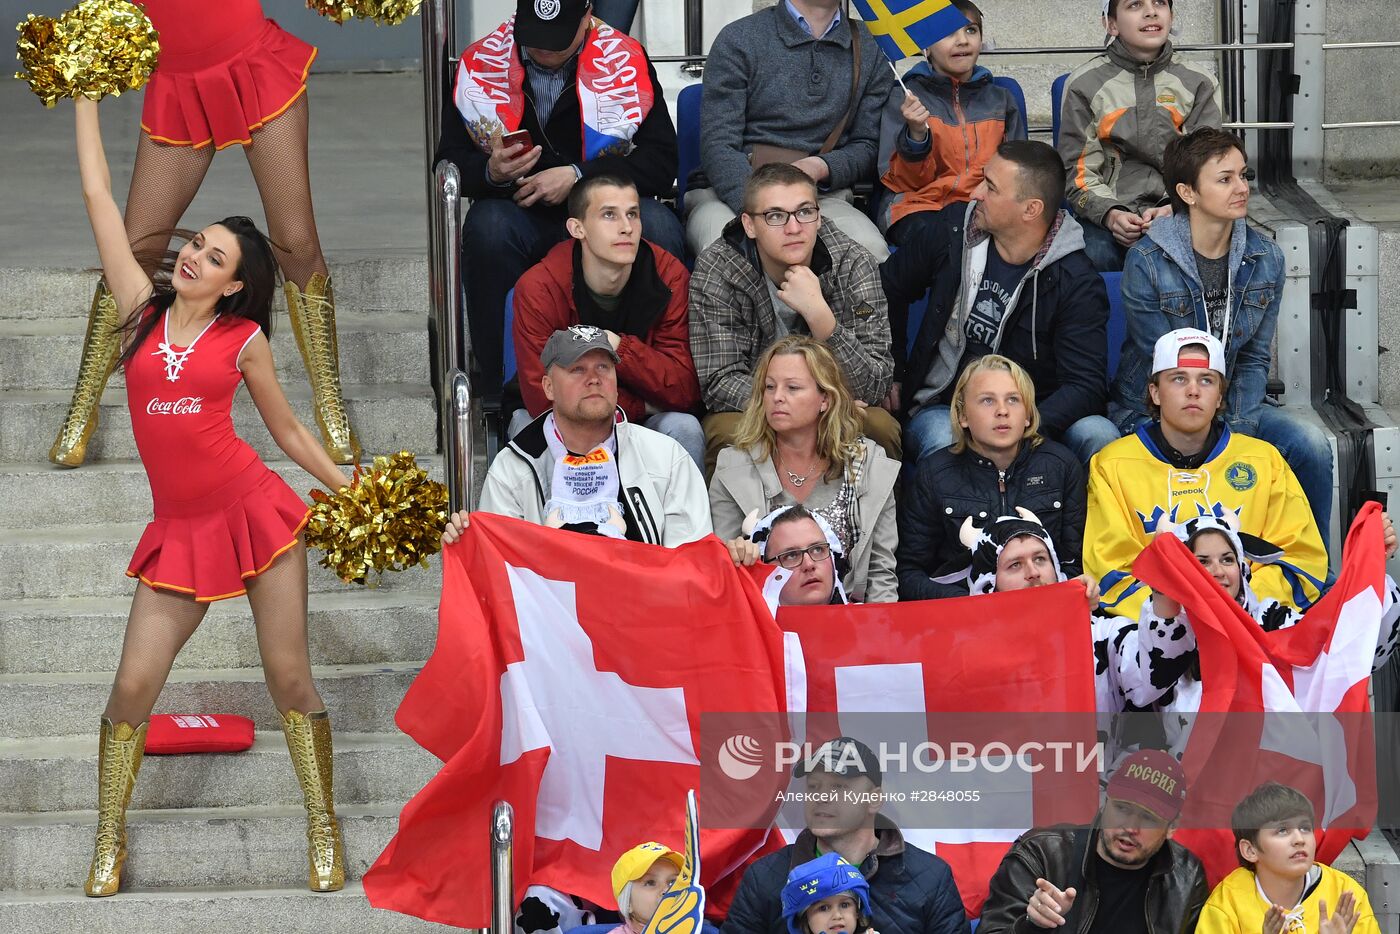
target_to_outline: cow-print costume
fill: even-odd
[[[527,888],[514,919],[515,934],[562,934],[577,927],[594,924],[597,919],[594,912],[585,907],[581,899],[546,886],[532,885]]]
[[[1196,640],[1184,609],[1175,618],[1161,618],[1155,614],[1151,598],[1143,603],[1138,626],[1136,663],[1125,669],[1124,685],[1128,702],[1133,706],[1176,715],[1162,718],[1171,752],[1181,758],[1194,714],[1199,710],[1202,696]],[[1304,612],[1272,599],[1260,600],[1250,586],[1251,564],[1271,564],[1283,557],[1280,549],[1258,537],[1239,533],[1230,521],[1206,515],[1169,528],[1185,544],[1201,532],[1215,531],[1224,535],[1234,550],[1241,574],[1240,591],[1237,599],[1244,611],[1266,631],[1285,629],[1299,623]],[[1387,573],[1383,613],[1372,670],[1385,664],[1400,639],[1400,589]]]
[[[955,583],[967,579],[971,595],[996,593],[996,572],[1000,554],[1011,541],[1022,536],[1032,536],[1042,541],[1048,550],[1058,583],[1066,581],[1052,538],[1042,524],[1027,510],[1020,515],[1001,517],[976,530],[969,558],[951,563],[932,579],[940,583]],[[1128,709],[1123,681],[1124,665],[1135,665],[1138,653],[1136,638],[1137,624],[1103,612],[1095,605],[1090,614],[1094,661],[1096,710],[1105,716]]]
[[[810,515],[822,532],[831,550],[830,560],[833,565],[834,588],[829,604],[847,604],[849,601],[841,579],[849,567],[844,548],[837,534],[822,515],[809,510]],[[770,611],[776,615],[783,586],[792,576],[794,571],[774,565],[774,570],[765,581],[763,595]],[[790,504],[775,509],[754,524],[752,529],[745,529],[747,536],[762,552],[766,551],[765,546],[775,520],[796,506]]]

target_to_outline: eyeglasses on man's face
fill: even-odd
[[[820,562],[828,558],[831,552],[831,548],[828,542],[819,542],[804,548],[790,550],[774,556],[771,560],[782,568],[789,569],[794,569],[800,566],[804,555],[809,558],[815,563]]]
[[[820,217],[820,209],[816,206],[803,206],[791,212],[779,209],[775,209],[763,212],[757,215],[761,217],[766,225],[773,227],[781,227],[786,225],[790,217],[795,217],[801,224],[811,224],[817,222]]]

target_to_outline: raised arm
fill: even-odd
[[[122,215],[113,197],[110,173],[102,142],[98,114],[98,103],[80,95],[75,102],[77,151],[84,201],[98,250],[105,281],[116,300],[123,326],[151,295],[152,282],[135,258],[129,242]]]
[[[252,399],[278,447],[299,466],[333,492],[349,484],[349,480],[325,452],[318,441],[301,423],[292,409],[276,376],[271,349],[266,337],[259,331],[254,334],[242,350],[237,361]]]

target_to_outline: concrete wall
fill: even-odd
[[[1325,85],[1324,122],[1337,122],[1400,119],[1400,49],[1375,50],[1334,50],[1325,52]],[[1330,181],[1360,178],[1393,178],[1400,174],[1400,128],[1342,129],[1325,131],[1325,178]],[[1326,36],[1328,41],[1400,41],[1400,4],[1392,0],[1328,0],[1326,7]]]

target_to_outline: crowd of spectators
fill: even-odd
[[[671,546],[718,534],[737,565],[770,562],[787,571],[776,605],[929,600],[1080,580],[1090,603],[1100,709],[1194,710],[1200,673],[1185,612],[1132,577],[1132,562],[1157,533],[1176,535],[1263,629],[1288,625],[1328,587],[1333,461],[1322,430],[1284,413],[1265,393],[1285,274],[1279,246],[1247,225],[1251,172],[1240,140],[1223,130],[1216,79],[1172,50],[1172,0],[1103,0],[1107,47],[1065,80],[1057,147],[1029,139],[1020,104],[978,61],[984,16],[972,0],[952,0],[968,24],[936,44],[898,81],[868,30],[832,0],[782,0],[722,28],[704,66],[699,169],[686,180],[683,219],[665,203],[676,180],[677,138],[660,83],[640,43],[598,18],[587,0],[520,1],[514,18],[471,47],[446,85],[440,156],[458,163],[468,198],[463,261],[472,343],[484,392],[515,408],[507,442],[489,468],[480,509],[573,530]],[[1077,923],[1076,931],[1192,930],[1208,894],[1199,861],[1169,839],[1187,789],[1175,756],[1147,750],[1121,763],[1090,831],[1034,830],[1016,843],[993,882],[982,931],[1023,931]],[[966,930],[947,865],[907,843],[875,810],[816,814],[795,844],[748,869],[724,929],[727,934]],[[1239,806],[1236,835],[1246,883],[1230,878],[1206,908],[1219,930],[1259,930],[1250,901],[1255,880],[1270,902],[1264,930],[1305,912],[1322,884],[1335,915],[1368,915],[1365,899],[1311,863],[1311,827],[1294,796],[1265,786]],[[1126,340],[1110,348],[1107,272],[1120,270]],[[1400,610],[1392,581],[1375,664],[1394,650]],[[625,873],[634,887],[670,865],[665,851]],[[515,388],[502,382],[504,340],[520,362]],[[623,925],[640,932],[644,900],[633,890]],[[869,768],[820,779],[879,787]],[[1285,830],[1306,860],[1278,855]],[[469,519],[455,515],[443,538],[453,542]],[[514,287],[513,326],[506,332],[505,294]],[[910,308],[926,306],[913,335]]]

